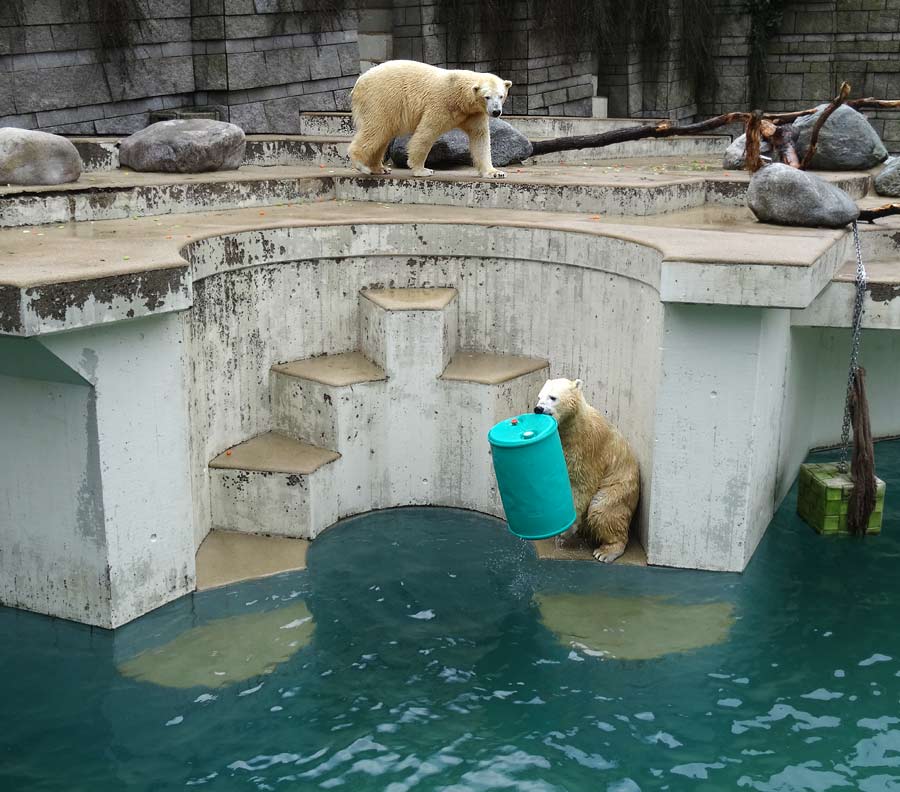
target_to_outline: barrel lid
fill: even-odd
[[[491,445],[502,447],[512,447],[528,445],[538,442],[556,431],[556,420],[547,414],[526,413],[500,422],[491,428],[488,434],[488,438]]]

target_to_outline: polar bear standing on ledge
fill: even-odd
[[[552,415],[557,423],[571,483],[577,517],[573,533],[577,532],[594,546],[593,555],[598,561],[612,563],[625,552],[630,523],[638,502],[640,485],[639,468],[636,459],[623,436],[586,402],[582,390],[582,380],[549,379],[541,389],[534,412]]]
[[[494,75],[461,70],[447,70],[414,61],[394,60],[374,67],[359,77],[351,93],[351,105],[356,133],[349,147],[350,160],[355,168],[366,174],[390,173],[382,164],[391,139],[401,135],[412,134],[408,147],[408,162],[415,177],[431,176],[434,172],[424,166],[432,146],[438,137],[451,129],[460,128],[469,136],[471,158],[482,177],[503,178],[507,174],[492,167],[488,117],[499,117],[511,83]]]

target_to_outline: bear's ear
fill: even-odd
[[[505,86],[507,90],[511,87],[512,83],[511,81],[507,80],[504,81],[504,86]]]
[[[573,384],[574,384],[575,389],[579,391],[581,390],[583,385],[583,381],[580,379],[576,379]]]
[[[477,83],[472,86],[473,92],[477,94],[480,90],[481,87],[479,83]]]

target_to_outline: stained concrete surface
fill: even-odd
[[[383,370],[357,351],[333,355],[329,355],[286,363],[272,366],[272,371],[289,376],[313,381],[328,386],[338,387],[367,382],[384,380],[386,376]]]
[[[211,468],[245,470],[307,475],[340,457],[336,452],[303,443],[273,432],[267,432],[242,443],[216,457],[210,464]]]
[[[441,375],[441,379],[446,380],[471,382],[489,385],[501,384],[520,376],[549,367],[548,361],[538,358],[509,355],[499,355],[487,353],[457,352]]]

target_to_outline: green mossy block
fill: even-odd
[[[847,525],[847,511],[853,483],[850,473],[840,473],[837,463],[802,464],[800,471],[798,490],[798,515],[818,532],[824,535],[848,534]],[[866,534],[880,534],[882,524],[885,488],[885,482],[876,477],[876,501],[874,510],[869,520]]]

